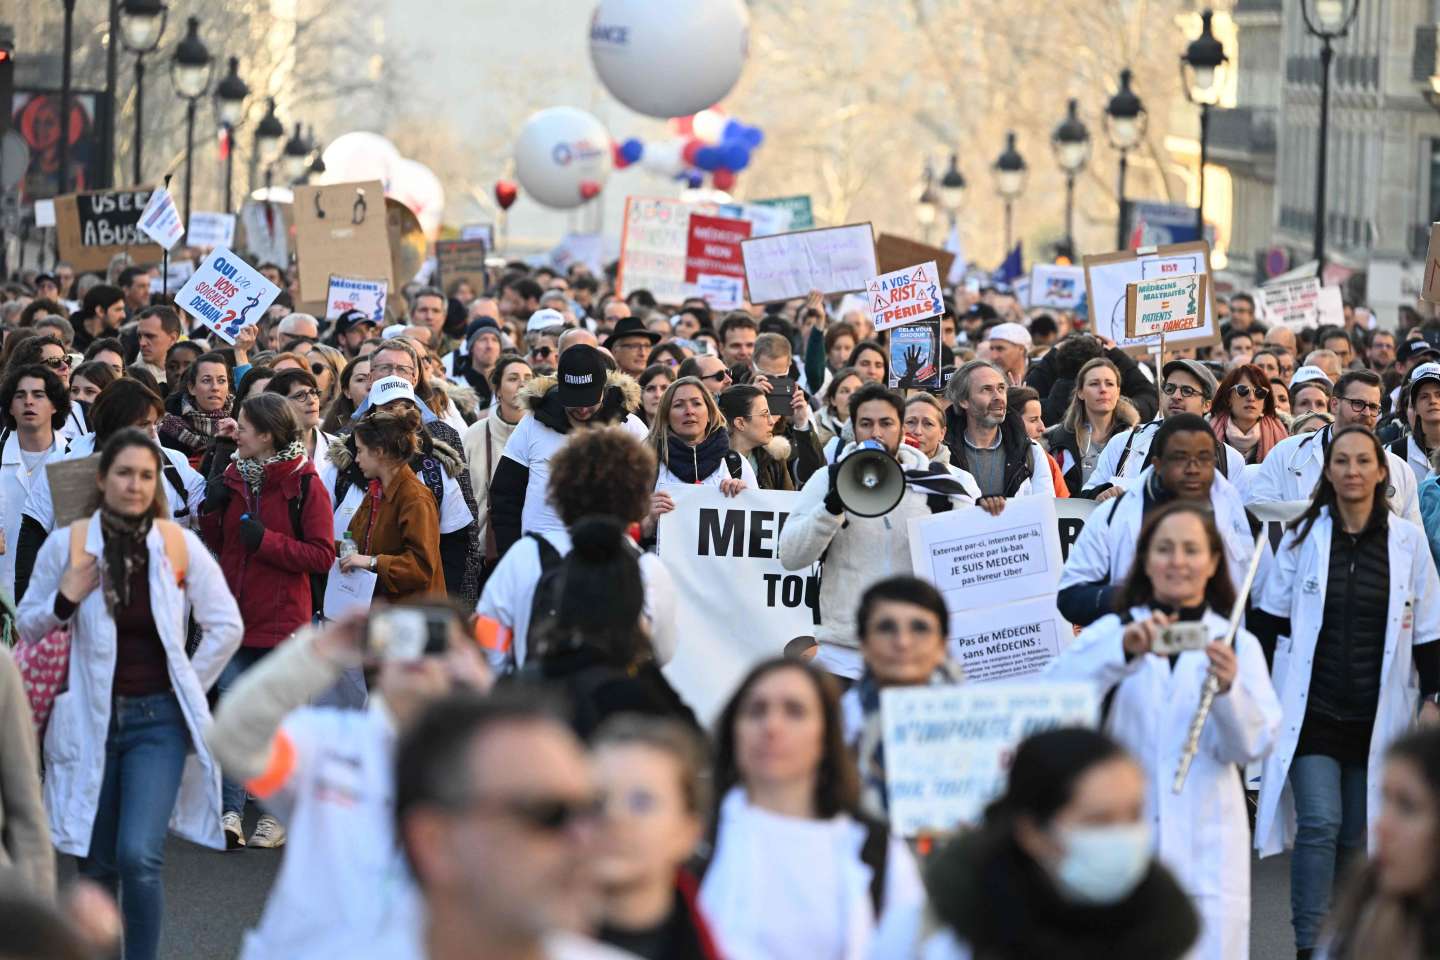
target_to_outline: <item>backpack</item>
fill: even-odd
[[[524,535],[536,542],[541,568],[541,572],[532,595],[525,656],[527,662],[532,658],[535,644],[530,639],[544,632],[557,621],[564,588],[564,557],[542,534],[531,532]]]
[[[302,520],[311,480],[318,479],[313,475],[307,475],[302,482],[297,496],[287,502],[293,532],[296,540],[304,541]],[[312,618],[323,618],[323,600],[329,575],[322,573],[312,573],[307,575],[309,579],[312,604]]]

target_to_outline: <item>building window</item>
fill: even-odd
[[[1427,204],[1430,211],[1430,223],[1440,221],[1440,138],[1428,138],[1428,142],[1427,199]]]

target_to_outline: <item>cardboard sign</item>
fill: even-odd
[[[57,238],[60,259],[71,263],[77,272],[105,272],[116,255],[127,254],[136,262],[159,262],[163,256],[161,246],[148,241],[137,225],[150,199],[151,188],[131,188],[117,191],[99,191],[65,195],[55,198]]]
[[[461,240],[457,241],[437,241],[436,246],[437,268],[438,277],[437,286],[446,291],[454,284],[463,280],[478,294],[486,289],[486,268],[485,264],[488,248],[483,240]]]
[[[232,214],[196,211],[191,214],[187,239],[189,246],[205,248],[228,247],[233,246],[236,229],[236,216]]]
[[[150,193],[149,199],[138,223],[141,232],[167,250],[172,249],[184,234],[184,228],[180,215],[173,198],[165,188],[158,188]]]
[[[1432,223],[1424,271],[1424,278],[1421,299],[1434,303],[1440,303],[1440,223]]]
[[[1322,325],[1344,326],[1343,298],[1338,287],[1321,287],[1318,277],[1311,276],[1268,284],[1260,288],[1257,299],[1266,323],[1297,329]]]
[[[893,328],[889,338],[890,363],[889,386],[893,389],[922,389],[938,393],[942,388],[941,373],[940,320],[938,316]]]
[[[935,260],[887,272],[866,282],[867,304],[876,332],[941,315],[944,309],[940,285],[941,279]]]
[[[1022,306],[1039,307],[1066,310],[1076,310],[1085,299],[1084,268],[1077,266],[1050,264],[1035,264],[1032,268],[1029,280],[1027,301],[1022,301]],[[1017,299],[1019,299],[1018,280],[1017,282]]]
[[[1157,278],[1203,274],[1207,279],[1201,325],[1167,340],[1170,346],[1200,346],[1217,344],[1220,340],[1213,299],[1213,280],[1210,269],[1208,243],[1195,242],[1085,257],[1083,262],[1088,310],[1092,332],[1113,339],[1123,350],[1142,355],[1150,345],[1149,339],[1128,337],[1125,330],[1128,289],[1130,284]]]
[[[1202,323],[1201,309],[1206,297],[1207,278],[1202,274],[1175,277],[1164,276],[1129,284],[1127,288],[1126,317],[1125,331],[1127,339],[1138,339],[1178,333],[1195,329]]]
[[[332,276],[329,283],[325,318],[332,321],[348,310],[361,310],[378,324],[384,325],[388,286],[388,281]]]
[[[959,826],[979,823],[986,805],[1003,791],[1014,750],[1022,740],[1041,731],[1068,726],[1096,726],[1099,706],[1093,683],[1018,683],[991,685],[954,685],[887,688],[881,691],[882,728],[889,813],[893,832],[905,837],[952,831]]]
[[[280,293],[280,289],[227,248],[221,247],[214,250],[175,297],[175,303],[228,343],[233,344],[239,330],[258,321]]]
[[[81,458],[52,461],[45,465],[53,514],[52,529],[57,530],[93,513],[99,507],[99,493],[96,482],[100,453]]]
[[[727,276],[743,279],[745,273],[740,244],[751,235],[752,225],[749,221],[708,216],[692,212],[688,223],[684,280],[687,285],[696,284],[700,275]]]
[[[763,199],[754,201],[755,205],[776,207],[786,209],[789,215],[788,230],[800,230],[813,228],[815,224],[813,214],[812,201],[810,195],[795,195],[784,197]]]
[[[938,279],[942,284],[949,273],[957,256],[953,253],[943,248],[929,245],[891,234],[880,234],[876,241],[877,273],[891,273],[910,265],[934,261],[938,268]]]
[[[292,204],[287,204],[250,200],[245,203],[240,212],[240,232],[244,235],[240,246],[253,262],[259,264],[273,263],[283,267],[289,263],[290,256],[287,217],[293,209]]]
[[[330,275],[338,275],[393,278],[383,186],[378,180],[318,186],[304,185],[295,187],[293,211],[302,301],[323,301],[327,295]]]
[[[882,272],[877,268],[872,225],[865,223],[795,232],[747,240],[742,245],[749,302],[766,303],[806,297],[812,289],[825,294],[847,293],[863,290],[868,280]]]
[[[697,278],[694,286],[697,295],[705,299],[707,303],[713,310],[722,311],[738,309],[742,306],[744,295],[744,281],[741,277],[701,274]]]

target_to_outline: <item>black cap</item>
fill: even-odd
[[[1400,343],[1397,349],[1397,360],[1403,361],[1408,360],[1421,353],[1430,353],[1440,357],[1440,333],[1423,334],[1420,338],[1406,339]]]
[[[557,373],[559,401],[565,407],[588,407],[600,403],[603,396],[606,382],[606,369],[599,350],[587,344],[578,344],[568,348],[560,355]]]
[[[378,328],[378,323],[369,315],[365,312],[357,309],[353,309],[342,312],[335,322],[336,335],[347,333],[355,327],[364,324],[369,324]]]

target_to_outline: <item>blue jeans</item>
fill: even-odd
[[[221,701],[242,674],[271,651],[271,648],[251,647],[239,647],[222,671],[216,685],[217,702]],[[222,776],[222,812],[237,812],[243,814],[247,795],[244,784],[234,782]]]
[[[125,960],[153,960],[157,955],[163,915],[163,854],[167,827],[178,793],[186,756],[192,745],[179,703],[172,692],[140,697],[115,697],[107,739],[105,766],[88,857],[79,859],[79,873],[98,882],[115,894],[118,889],[124,925]]]
[[[1329,911],[1338,862],[1364,850],[1367,829],[1366,792],[1367,771],[1364,765],[1342,765],[1337,759],[1323,755],[1304,755],[1293,759],[1289,774],[1296,810],[1297,824],[1291,867],[1292,920],[1298,949],[1315,948],[1324,921]]]

